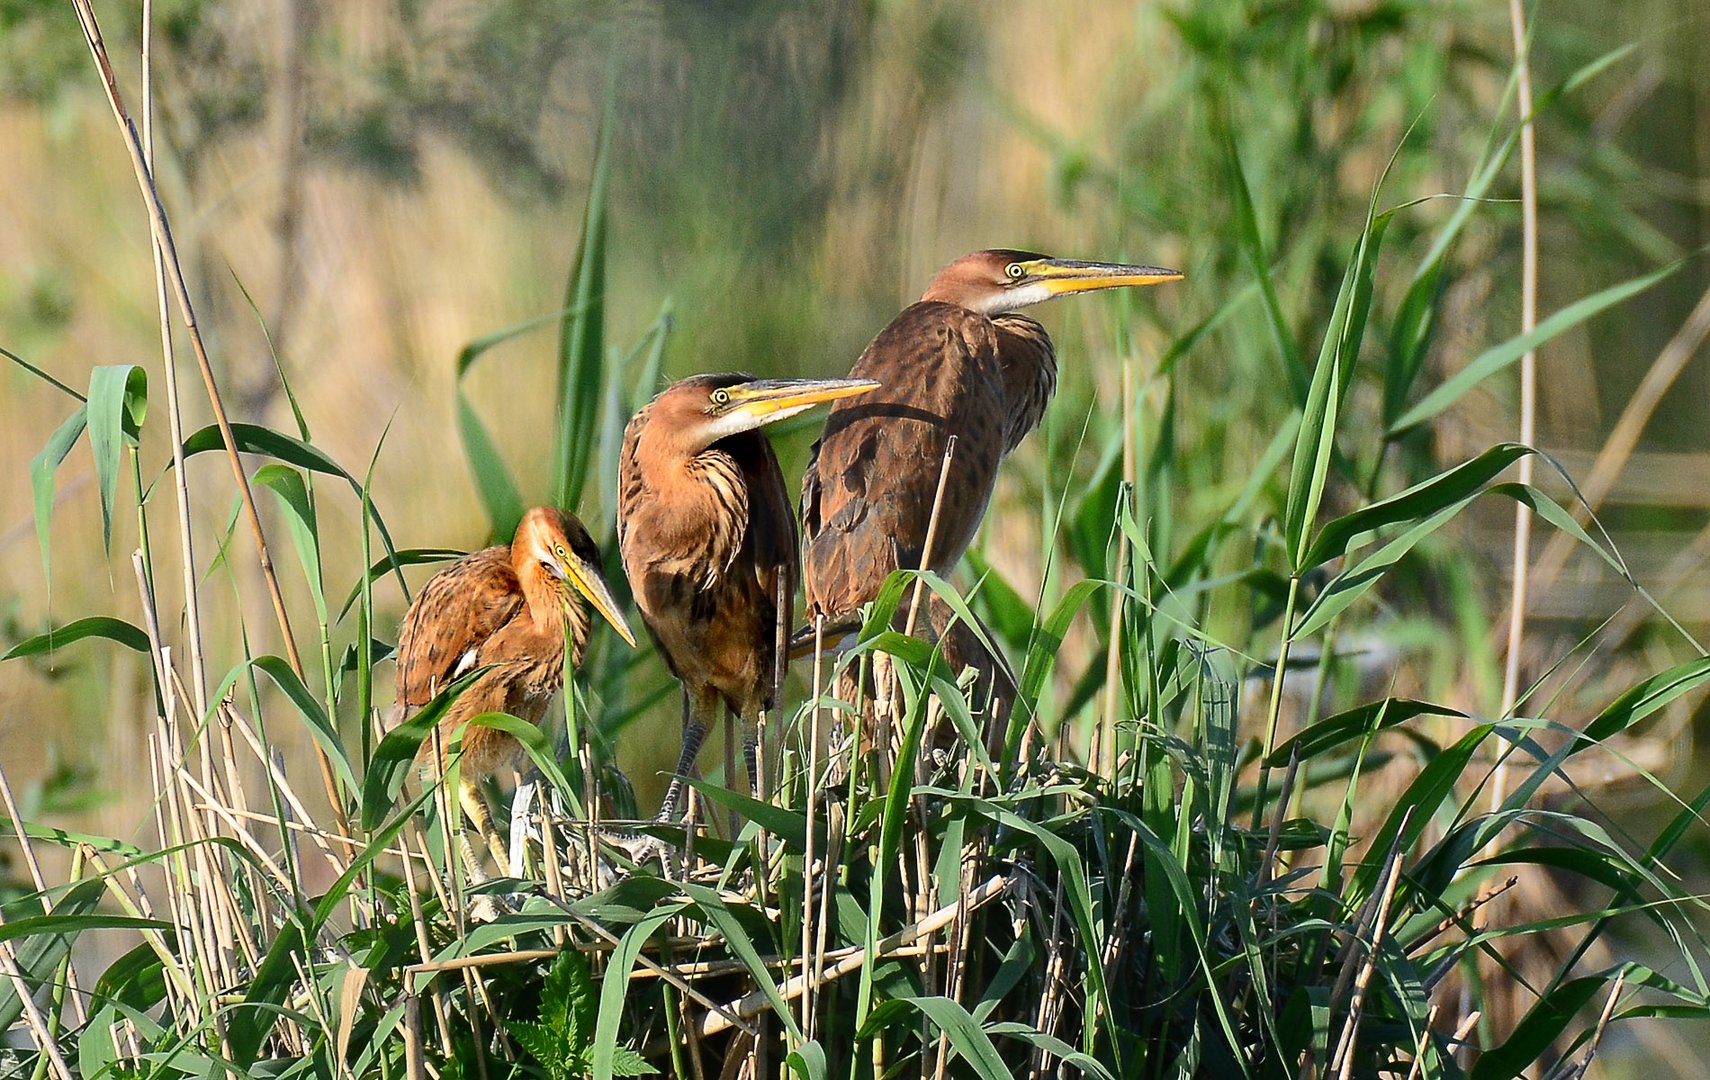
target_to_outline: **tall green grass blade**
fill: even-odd
[[[552,491],[554,504],[569,509],[576,509],[590,468],[605,375],[604,310],[608,186],[614,119],[609,100],[602,121],[590,180],[577,259],[568,283],[558,350],[558,383]]]
[[[1305,400],[1308,392],[1300,346],[1288,324],[1277,296],[1271,269],[1272,261],[1265,248],[1246,174],[1232,130],[1226,120],[1220,123],[1220,141],[1224,148],[1225,166],[1235,198],[1237,231],[1241,249],[1258,284],[1269,326],[1281,361],[1282,373],[1292,389],[1296,400]]]
[[[409,566],[433,564],[452,561],[468,553],[463,550],[452,548],[410,548],[399,550],[376,561],[368,568],[363,579],[353,586],[340,609],[338,617],[341,621],[362,597],[365,585],[370,585],[387,574]]]
[[[664,925],[680,913],[679,906],[660,906],[627,929],[608,958],[600,983],[599,999],[591,1049],[592,1080],[609,1080],[613,1077],[620,1023],[636,961],[647,941]]]
[[[1336,434],[1369,309],[1373,267],[1389,218],[1385,216],[1369,217],[1340,288],[1312,378],[1297,440],[1284,519],[1284,531],[1293,570],[1298,573],[1304,569],[1308,538],[1316,519],[1335,455]]]
[[[55,498],[54,474],[86,427],[87,406],[79,406],[53,433],[44,447],[31,461],[30,473],[36,530],[41,554],[46,591],[51,598],[51,528]]]
[[[990,1037],[961,1004],[948,997],[902,995],[893,1000],[912,1006],[929,1019],[948,1039],[953,1054],[965,1060],[983,1080],[1011,1080],[1014,1074],[997,1050]]]

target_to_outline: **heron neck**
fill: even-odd
[[[530,558],[517,569],[534,630],[541,640],[563,647],[566,621],[572,636],[572,663],[579,663],[588,634],[588,618],[585,605],[568,593],[567,588],[549,576]]]

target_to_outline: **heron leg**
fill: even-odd
[[[509,866],[509,854],[508,847],[495,828],[490,808],[477,782],[467,781],[460,784],[459,799],[468,822],[474,826],[492,853],[498,867],[503,870]]]
[[[684,787],[682,778],[691,772],[711,727],[717,704],[716,694],[709,693],[696,696],[685,689],[681,752],[661,808],[655,820],[662,823],[676,821]]]

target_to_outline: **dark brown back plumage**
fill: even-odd
[[[999,463],[1040,421],[1056,381],[1055,353],[1042,326],[1026,316],[1010,313],[992,318],[956,304],[933,300],[910,305],[878,335],[854,365],[850,376],[877,379],[883,388],[834,405],[802,481],[802,521],[806,538],[805,589],[808,616],[838,619],[872,598],[879,582],[894,569],[919,567],[946,445],[951,434],[959,436],[951,475],[946,485],[930,568],[947,574],[973,540],[990,501]]]

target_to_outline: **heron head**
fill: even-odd
[[[569,601],[590,603],[632,648],[637,643],[604,579],[598,548],[581,522],[574,516],[554,507],[536,507],[527,512],[519,525],[512,546],[514,551],[524,551],[528,559],[536,563],[547,577],[557,584],[563,596]]]
[[[652,423],[663,425],[694,453],[704,450],[719,440],[793,417],[818,404],[869,392],[882,384],[870,379],[756,379],[743,373],[695,376],[681,381],[661,393],[652,406]]]
[[[952,303],[989,316],[1025,308],[1059,296],[1107,288],[1142,286],[1181,280],[1184,275],[1179,271],[1146,265],[1098,262],[1053,258],[1036,253],[1010,249],[991,249],[971,253],[949,264],[937,274],[921,300]]]

